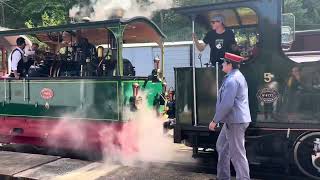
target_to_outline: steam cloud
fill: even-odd
[[[114,144],[106,146],[104,154],[105,162],[116,161],[126,165],[131,165],[137,162],[150,162],[168,160],[173,160],[176,153],[176,150],[172,139],[167,137],[163,135],[163,120],[157,114],[153,109],[147,107],[147,99],[145,94],[141,93],[143,100],[140,105],[140,109],[136,112],[132,112],[128,109],[124,113],[124,119],[130,120],[130,123],[124,125],[122,131],[117,134],[119,141],[119,146],[115,146]],[[102,132],[105,134],[110,134],[111,133],[115,134],[112,129],[106,129]]]
[[[124,10],[123,18],[130,18],[136,16],[143,16],[151,18],[155,11],[163,9],[167,9],[173,7],[173,0],[150,0],[146,3],[139,3],[139,0],[90,0],[91,4],[88,6],[79,7],[81,6],[79,5],[74,6],[69,12],[70,17],[75,17],[76,15],[85,16],[89,16],[93,21],[104,20],[108,18],[112,15],[114,9],[118,9],[120,8]]]
[[[98,166],[98,170],[93,172],[104,172],[114,165],[137,166],[141,168],[148,168],[151,162],[166,162],[174,160],[176,161],[193,162],[192,158],[186,154],[177,152],[177,146],[175,146],[172,139],[167,136],[163,135],[163,119],[156,114],[158,113],[147,105],[147,101],[146,94],[140,91],[138,95],[142,97],[142,101],[139,105],[139,110],[135,112],[130,111],[129,106],[124,112],[122,117],[126,120],[130,120],[126,123],[111,123],[107,126],[104,126],[99,129],[94,129],[97,133],[97,139],[102,143],[104,163],[100,166]],[[86,136],[89,133],[87,125],[83,124],[86,121],[75,121],[68,115],[63,118],[57,126],[53,128],[53,132],[58,133],[65,133],[69,138],[69,142],[73,148],[78,148],[85,147],[87,143]],[[81,172],[73,171],[58,177],[58,179],[66,179],[64,180],[75,179],[73,175],[75,175],[79,179],[79,172],[82,177],[81,179],[88,179],[89,176],[92,179],[98,179],[99,174],[94,177],[88,170],[89,174],[84,174],[87,172]],[[50,142],[50,146],[58,146],[62,140],[58,139]],[[70,116],[79,115],[85,115],[79,110]],[[62,128],[64,131],[60,132]]]
[[[181,159],[185,159],[188,157],[180,157],[181,155],[177,154],[177,148],[174,144],[172,139],[163,134],[163,119],[157,115],[157,113],[153,108],[148,107],[146,94],[140,91],[140,95],[143,99],[136,112],[132,112],[129,107],[123,112],[123,120],[130,120],[126,123],[122,122],[118,123],[114,122],[104,123],[100,124],[98,129],[93,129],[88,125],[88,121],[82,120],[75,120],[74,117],[85,117],[85,111],[79,109],[79,110],[71,114],[65,115],[56,126],[50,128],[53,130],[48,134],[53,135],[47,143],[52,147],[59,147],[64,139],[57,139],[53,137],[68,137],[68,144],[73,148],[78,149],[87,148],[90,146],[87,138],[88,135],[94,133],[97,140],[101,142],[105,162],[110,163],[119,163],[125,165],[133,165],[137,163],[144,163],[159,161],[167,161]]]

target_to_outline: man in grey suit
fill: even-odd
[[[217,177],[220,180],[230,180],[230,159],[235,169],[237,180],[250,180],[248,161],[246,157],[245,142],[245,132],[251,120],[248,97],[248,88],[247,83],[242,73],[239,71],[240,63],[243,59],[242,57],[227,52],[224,57],[223,70],[227,74],[219,91],[219,95],[217,99],[216,108],[216,113],[213,120],[209,126],[210,130],[214,131],[217,123],[224,123],[216,143],[216,147],[218,154]]]

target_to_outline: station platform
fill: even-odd
[[[36,152],[28,146],[18,145],[0,146],[0,180],[50,180],[138,180],[207,180],[216,179],[216,162],[215,158],[210,151],[201,151],[201,156],[195,159],[192,158],[192,148],[179,144],[175,144],[174,157],[161,156],[161,160],[144,161],[132,163],[128,163],[100,160],[91,161],[78,158],[72,157],[57,153],[42,154],[41,152]],[[275,173],[282,171],[279,169],[268,170],[259,165],[254,166],[250,165],[251,177],[252,180],[268,179],[272,180],[277,179],[290,179],[295,180],[308,179],[304,177],[289,176],[284,173]]]
[[[155,162],[143,164],[143,166],[136,166],[138,165],[129,166],[112,163],[97,162],[93,162],[81,160],[59,157],[61,156],[55,156],[25,153],[4,151],[0,151],[0,179],[12,179],[35,180],[46,180],[50,179],[55,180],[102,180],[106,179],[115,180],[130,180],[148,180],[152,179],[171,180],[188,180],[204,180],[215,179],[215,175],[211,174],[190,172],[182,170],[180,166],[179,169],[175,169],[171,164],[167,167],[165,162],[161,162],[159,163]]]

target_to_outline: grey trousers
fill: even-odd
[[[236,171],[236,180],[250,180],[249,167],[248,161],[246,156],[245,143],[245,132],[250,123],[232,124],[226,124],[226,122],[223,126],[216,143],[216,148],[218,153],[217,176],[218,180],[231,180],[230,167],[230,159]]]

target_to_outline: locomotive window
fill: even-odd
[[[290,9],[290,7],[286,8],[287,13],[282,15],[282,49],[287,56],[293,61],[297,63],[308,62],[313,62],[320,61],[320,49],[319,45],[320,35],[320,26],[317,20],[310,14],[314,13],[310,9],[306,9],[304,15],[296,13],[294,9]],[[309,17],[307,21],[305,20],[305,16]]]
[[[245,61],[249,61],[252,60],[258,56],[259,49],[259,35],[256,27],[250,27],[252,28],[247,28],[235,29],[234,31],[236,40],[238,47],[238,54],[244,57]]]
[[[256,14],[252,9],[243,7],[244,8],[237,8],[237,10],[236,10],[239,15],[239,16],[241,19],[241,24],[244,25],[248,25],[257,24],[258,20],[258,18]]]
[[[211,17],[218,14],[224,16],[225,20],[225,25],[228,27],[233,27],[240,28],[246,26],[254,26],[258,24],[258,19],[257,15],[255,11],[249,8],[245,7],[240,7],[238,8],[232,9],[214,10],[209,12],[205,14],[200,14],[198,17],[198,21],[200,21],[200,23],[205,23],[202,21],[206,20],[207,25],[208,29],[210,26],[209,22]]]
[[[320,113],[319,99],[320,101],[320,48],[319,44],[320,36],[320,25],[316,15],[312,8],[304,8],[304,12],[296,10],[302,8],[302,4],[296,4],[292,6],[291,2],[287,1],[284,8],[286,13],[282,15],[281,30],[281,44],[284,54],[292,61],[287,68],[282,70],[285,75],[283,79],[283,84],[279,82],[273,85],[271,81],[269,85],[280,92],[281,92],[281,97],[272,104],[266,104],[264,107],[264,113],[277,114],[275,117],[282,120],[287,120],[291,122],[305,123],[306,122],[315,123],[319,122]],[[266,77],[270,75],[265,73]]]
[[[30,40],[39,45],[36,50],[30,47],[26,48],[26,51],[28,66],[26,67],[29,77],[61,77],[108,76],[113,76],[116,69],[115,65],[117,61],[116,56],[108,58],[110,56],[105,56],[103,52],[98,52],[96,47],[102,44],[107,44],[112,54],[117,54],[117,44],[113,35],[107,28],[93,28],[91,29],[83,29],[59,31],[42,32],[27,36]]]
[[[211,29],[210,21],[210,17],[218,14],[224,16],[225,20],[224,25],[225,23],[226,27],[232,29],[234,32],[237,45],[235,52],[236,53],[244,57],[246,61],[250,61],[254,59],[258,56],[259,47],[258,16],[254,10],[246,7],[239,7],[233,9],[213,10],[208,13],[199,15],[196,20],[201,24],[205,23],[207,29]]]
[[[237,8],[236,11],[238,15],[239,23],[239,27],[234,29],[235,36],[238,47],[238,54],[244,57],[245,61],[247,61],[252,60],[258,56],[259,49],[259,35],[257,26],[258,24],[258,17],[255,11],[249,8],[243,7],[239,8]]]

